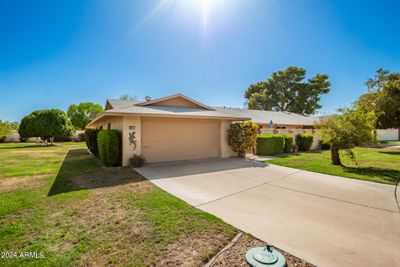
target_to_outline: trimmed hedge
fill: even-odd
[[[99,158],[100,160],[105,166],[112,167],[121,165],[121,140],[119,132],[116,130],[100,130],[97,138]]]
[[[260,155],[273,155],[283,153],[285,140],[284,136],[280,134],[265,134],[257,136],[257,142],[256,140],[257,146],[257,154]]]
[[[313,135],[311,134],[302,133],[297,135],[296,136],[296,144],[298,145],[299,149],[299,151],[309,151],[313,142]]]
[[[289,135],[283,135],[284,137],[284,153],[291,153],[293,149],[293,140],[294,140],[293,136]]]
[[[87,147],[91,152],[91,153],[97,157],[98,155],[98,148],[97,139],[99,131],[98,129],[86,129],[85,132],[85,139]]]

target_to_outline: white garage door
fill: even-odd
[[[148,162],[158,162],[196,159],[218,157],[220,154],[220,141],[219,120],[195,119],[151,118],[142,117],[142,154]]]

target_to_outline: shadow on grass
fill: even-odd
[[[312,151],[307,151],[301,152],[303,151],[288,153],[284,153],[276,155],[270,155],[279,158],[289,158],[293,156],[302,156],[304,154],[320,154],[324,152],[324,150],[314,150]]]
[[[73,149],[68,152],[56,177],[47,195],[50,196],[68,192],[81,190],[116,186],[131,183],[139,182],[145,180],[141,175],[129,168],[104,168],[92,155],[88,154],[87,149]]]
[[[379,153],[387,154],[392,155],[400,155],[400,151],[392,151],[388,150],[390,151],[379,151]]]
[[[280,158],[288,158],[297,156],[301,156],[301,154],[299,153],[286,153],[284,154],[272,155],[273,157]]]
[[[369,177],[379,177],[384,180],[391,183],[395,183],[399,182],[400,178],[400,171],[398,170],[380,168],[372,167],[351,167],[343,166],[343,169],[347,172]]]

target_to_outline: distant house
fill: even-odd
[[[400,128],[396,129],[376,129],[377,139],[379,141],[395,141],[400,140]]]
[[[249,117],[251,118],[251,120],[259,125],[261,129],[314,129],[314,123],[319,117],[312,117],[300,115],[295,113],[287,112],[264,111],[258,110],[243,109],[221,108],[215,108],[219,111],[234,115]]]
[[[220,157],[228,157],[236,155],[231,149],[227,141],[227,132],[232,122],[237,121],[252,120],[264,128],[287,129],[312,129],[313,119],[293,113],[265,111],[231,109],[208,106],[182,94],[173,95],[153,100],[149,98],[144,101],[118,100],[110,99],[106,101],[105,111],[88,124],[87,128],[116,129],[120,131],[122,138],[122,157],[123,165],[129,165],[129,158],[135,154],[144,156],[147,162],[157,162]]]

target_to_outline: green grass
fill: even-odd
[[[342,162],[343,166],[330,165],[330,151],[320,151],[300,153],[296,153],[281,155],[281,157],[270,160],[267,162],[274,164],[321,173],[346,177],[356,179],[387,184],[396,184],[400,179],[400,151],[393,151],[371,148],[355,148],[353,151],[356,157],[356,162],[354,162],[348,157],[344,151],[340,152]]]
[[[82,143],[61,143],[45,148],[38,144],[0,144],[0,251],[18,252],[43,252],[46,258],[40,259],[23,258],[1,259],[1,266],[73,266],[80,265],[103,266],[107,265],[118,266],[179,265],[186,263],[196,266],[202,265],[230,241],[238,230],[213,216],[197,209],[161,190],[129,168],[103,168],[95,158],[88,154]]]
[[[18,176],[40,174],[47,174],[56,173],[62,163],[65,153],[66,145],[69,149],[81,147],[83,143],[61,143],[45,148],[45,150],[52,153],[41,153],[44,151],[44,147],[40,144],[32,143],[18,143],[16,144],[10,143],[8,144],[0,144],[0,179],[9,177]]]

